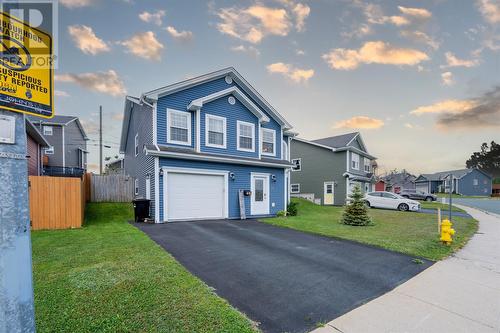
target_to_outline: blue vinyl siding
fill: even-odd
[[[460,179],[459,180],[458,189],[458,193],[462,195],[475,196],[490,196],[492,193],[492,178],[486,175],[478,170],[472,170],[472,171]],[[477,185],[474,185],[474,178],[478,181]]]
[[[215,170],[232,172],[236,175],[234,180],[229,179],[229,218],[240,218],[238,193],[240,189],[251,190],[250,173],[267,173],[276,175],[276,181],[269,180],[270,196],[269,195],[270,215],[274,215],[280,210],[284,210],[284,169],[263,167],[237,165],[233,164],[218,163],[206,162],[190,161],[166,158],[160,158],[160,167],[171,167],[200,169]],[[164,221],[163,206],[163,177],[160,177],[160,221]],[[251,217],[250,206],[250,197],[245,197],[245,204],[247,217]],[[271,207],[274,201],[276,207]]]
[[[243,152],[235,150],[236,142],[236,120],[254,119],[256,123],[256,117],[245,107],[237,100],[236,105],[230,105],[227,101],[228,95],[206,104],[201,108],[201,148],[203,152],[241,156],[249,156],[249,152]],[[211,81],[159,98],[157,104],[157,128],[158,144],[163,145],[179,146],[167,143],[167,109],[173,109],[192,113],[191,136],[191,148],[196,147],[196,113],[192,111],[187,111],[187,106],[194,100],[234,86],[238,87],[243,93],[257,105],[261,106],[260,102],[248,94],[239,86],[234,82],[228,85],[223,78]],[[204,132],[205,113],[211,113],[229,118],[235,121],[227,121],[228,131],[235,134],[231,137],[228,133],[228,141],[234,141],[233,149],[230,147],[226,150],[209,147],[205,147]],[[276,130],[276,154],[275,158],[281,159],[281,127],[275,119],[260,106],[260,110],[272,120],[268,123],[261,126],[264,128],[269,128]],[[259,153],[256,151],[256,157]],[[256,136],[259,137],[260,133]]]

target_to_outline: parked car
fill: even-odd
[[[421,191],[419,191],[415,189],[404,189],[406,190],[402,190],[399,194],[401,196],[409,199],[431,201],[435,201],[437,200],[437,196],[433,194]]]
[[[368,207],[372,207],[390,209],[398,210],[403,211],[420,211],[420,203],[416,201],[406,198],[394,193],[382,191],[376,191],[367,193],[364,198],[365,202]]]

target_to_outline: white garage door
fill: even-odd
[[[416,190],[419,191],[426,192],[427,194],[428,190],[428,183],[425,183],[421,184],[416,184]]]
[[[208,175],[168,172],[167,177],[167,212],[168,220],[216,219],[224,218],[225,214],[225,194],[224,190],[225,186],[224,176],[220,175]]]

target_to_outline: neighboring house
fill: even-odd
[[[449,193],[450,188],[449,175],[452,174],[452,186],[451,191],[456,194],[474,196],[490,196],[492,192],[492,177],[479,169],[462,169],[458,170],[446,171],[432,174],[421,174],[415,181],[416,189],[419,190],[431,193]]]
[[[319,204],[332,205],[343,205],[355,185],[359,184],[364,192],[372,191],[375,183],[374,173],[375,157],[369,154],[359,132],[351,133],[317,140],[309,141],[300,138],[294,137],[291,144],[291,161],[293,165],[291,176],[290,190],[292,195],[306,198]]]
[[[120,158],[113,161],[107,163],[105,167],[105,173],[108,174],[122,174],[125,172],[124,163],[124,158]]]
[[[396,193],[400,193],[400,191],[407,189],[415,189],[415,180],[417,177],[409,173],[405,170],[401,171],[403,172],[397,173],[393,172],[385,176],[381,177],[381,179],[384,183],[385,189],[381,191],[387,191]]]
[[[500,197],[500,183],[494,183],[492,189],[492,196],[499,197]]]
[[[27,118],[25,118],[27,141],[27,147],[28,169],[28,175],[33,176],[38,176],[42,175],[42,159],[43,149],[48,148],[50,144],[37,129],[33,123]]]
[[[287,185],[290,165],[289,158],[290,124],[233,68],[227,68],[144,93],[140,98],[126,97],[120,149],[124,156],[125,173],[134,178],[136,196],[151,199],[151,214],[157,223],[180,220],[240,218],[240,191],[250,191],[243,198],[246,217],[269,216],[287,208],[288,196]]]
[[[375,191],[385,191],[386,187],[386,184],[384,180],[382,179],[378,179],[375,184]]]
[[[87,142],[88,138],[78,117],[57,115],[52,118],[48,119],[29,117],[32,123],[36,126],[38,130],[50,144],[50,147],[44,149],[43,154],[44,163],[43,172],[44,175],[62,176],[81,176],[87,168]]]

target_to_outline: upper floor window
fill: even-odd
[[[273,130],[269,129],[265,129],[263,128],[261,132],[262,150],[262,154],[267,155],[275,156],[275,140],[276,132]]]
[[[478,179],[473,179],[473,185],[476,186],[480,183],[479,182]]]
[[[136,134],[134,138],[134,146],[135,155],[136,157],[139,153],[139,145],[138,134]]]
[[[364,171],[369,173],[370,171],[371,173],[371,162],[368,158],[364,158]]]
[[[191,113],[187,112],[172,110],[167,108],[168,130],[167,142],[170,143],[184,145],[191,145]]]
[[[53,134],[53,127],[51,126],[43,126],[43,134],[48,136],[52,136]]]
[[[254,146],[255,138],[255,126],[253,123],[249,123],[240,121],[237,121],[237,149],[243,151],[249,151],[254,152],[255,150]]]
[[[359,155],[355,153],[351,153],[351,165],[352,169],[360,170],[359,169],[359,159],[360,159]]]
[[[44,149],[44,153],[47,155],[50,155],[54,154],[54,147],[52,146],[49,147]]]
[[[293,160],[291,161],[293,165],[291,169],[293,170],[291,171],[301,171],[301,159],[299,158],[295,159],[291,159]]]
[[[206,115],[205,123],[206,127],[206,146],[213,147],[222,148],[226,148],[226,118],[207,114]]]

